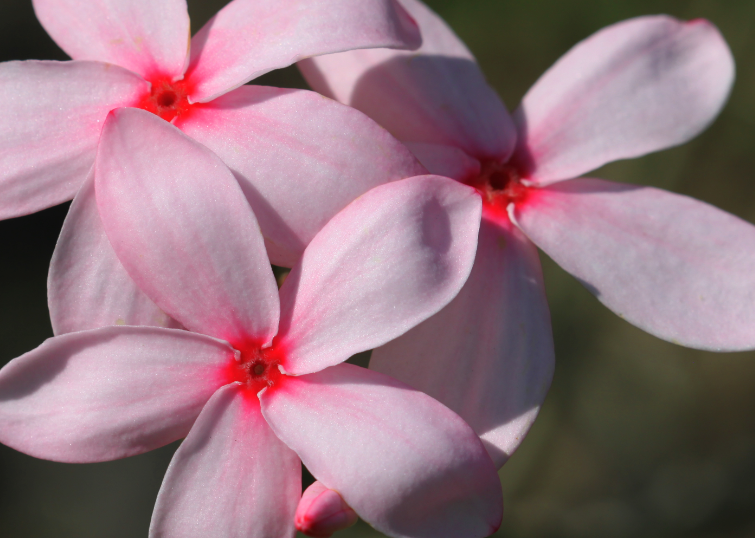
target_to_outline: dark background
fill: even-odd
[[[610,313],[568,275],[543,256],[555,333],[557,366],[553,388],[529,437],[501,472],[506,507],[501,536],[529,538],[716,537],[755,537],[755,353],[715,354],[685,349],[649,336]],[[736,56],[738,76],[731,99],[718,120],[704,134],[685,146],[631,161],[612,164],[592,175],[609,179],[658,186],[707,201],[754,223],[755,209],[755,3],[751,0],[658,0],[433,0],[427,2],[445,18],[478,57],[489,80],[512,110],[539,75],[574,44],[607,24],[641,14],[668,13],[684,19],[706,17],[718,25]],[[152,506],[174,446],[125,460],[93,465],[66,465],[37,460],[0,446],[0,537],[111,538],[146,537]],[[51,334],[46,305],[46,270],[67,205],[0,223],[0,365],[35,347]],[[29,0],[0,0],[0,61],[19,59],[67,59],[36,22]],[[194,32],[226,1],[189,0]],[[257,82],[271,85],[305,87],[295,67],[267,75]],[[338,534],[343,538],[379,535],[363,524]]]

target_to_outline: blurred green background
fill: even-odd
[[[505,495],[504,523],[498,535],[514,538],[755,537],[755,353],[715,354],[685,349],[647,335],[610,313],[573,279],[543,256],[554,326],[557,362],[554,384],[529,437],[500,473]],[[476,55],[489,80],[512,110],[535,79],[571,46],[607,24],[641,14],[668,13],[684,19],[706,17],[718,25],[737,58],[738,76],[730,101],[717,121],[701,136],[682,147],[630,161],[612,164],[591,175],[627,182],[653,185],[696,197],[755,223],[755,3],[751,0],[429,0]],[[175,446],[122,461],[92,465],[66,465],[37,460],[0,446],[0,537],[111,538],[146,537],[151,510],[165,470]],[[0,365],[38,345],[51,334],[46,305],[46,269],[67,207],[61,206],[27,217],[0,222]],[[0,61],[20,59],[67,59],[36,22],[29,0],[0,1]],[[188,0],[194,32],[226,1]],[[267,75],[257,82],[271,85],[305,87],[295,67]],[[362,523],[337,535],[343,538],[380,535]]]

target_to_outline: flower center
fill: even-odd
[[[239,352],[239,357],[234,359],[227,369],[225,383],[240,382],[248,391],[250,396],[256,396],[261,390],[275,386],[281,379],[283,375],[278,367],[284,362],[284,355],[279,347],[274,346],[262,348],[259,342],[251,341],[233,345]]]
[[[136,106],[157,115],[166,121],[171,122],[177,117],[188,113],[191,108],[188,98],[190,91],[188,82],[184,80],[174,82],[168,77],[157,77],[150,80],[151,86],[150,93],[144,96]]]
[[[531,189],[523,182],[519,170],[512,164],[493,161],[482,162],[480,174],[465,183],[475,188],[481,195],[483,199],[483,210],[486,215],[497,219],[502,218],[508,219],[507,209],[510,204],[523,202]]]
[[[155,96],[155,100],[158,108],[165,109],[171,108],[172,109],[178,100],[178,96],[174,90],[169,88],[166,88],[159,92]]]

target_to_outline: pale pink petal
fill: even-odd
[[[281,288],[281,309],[280,342],[287,350],[286,371],[297,375],[316,371],[341,362],[354,354],[386,343],[437,312],[456,295],[468,276],[474,260],[482,201],[474,190],[450,179],[437,176],[419,176],[377,187],[355,201],[333,218],[308,246],[300,262],[294,267]]]
[[[734,78],[734,65],[730,50],[714,25],[702,19],[682,22],[667,16],[648,16],[628,20],[605,28],[577,45],[544,74],[527,94],[516,114],[520,135],[517,156],[530,178],[542,185],[558,180],[573,178],[611,161],[634,157],[680,144],[697,135],[717,116],[727,97]]]
[[[213,150],[236,175],[259,221],[272,262],[277,265],[290,267],[298,261],[305,247],[322,227],[339,211],[356,198],[375,186],[395,180],[427,173],[410,152],[383,129],[359,112],[309,91],[271,88],[256,86],[245,86],[204,105],[196,105],[188,120],[179,120],[176,125],[188,134]]]
[[[94,60],[119,65],[144,76],[159,75],[179,76],[183,73],[188,57],[188,48],[190,35],[189,17],[185,0],[88,0],[32,0],[37,17],[45,29],[60,47],[74,60]]]
[[[238,345],[250,337],[267,343],[277,331],[279,308],[277,288],[257,222],[234,176],[216,155],[152,113],[136,109],[118,109],[109,116],[104,128],[95,167],[95,180],[97,201],[106,233],[121,262],[138,286],[164,311],[190,329],[221,338]]]
[[[481,225],[477,257],[469,278],[457,297],[437,314],[397,339],[373,351],[370,368],[394,377],[430,395],[457,413],[480,435],[494,462],[500,467],[520,444],[536,416],[549,388],[554,368],[554,353],[549,314],[537,249],[515,228],[507,223],[503,229],[483,218]]]
[[[150,529],[150,537],[216,538],[293,538],[295,534],[294,515],[301,493],[301,466],[297,455],[277,438],[261,415],[256,394],[246,394],[238,384],[231,384],[220,389],[209,401],[197,419],[189,434],[173,457],[159,493]]]
[[[189,75],[196,85],[191,97],[194,102],[206,102],[269,71],[287,66],[307,57],[361,48],[385,47],[394,48],[418,48],[421,40],[416,24],[396,0],[259,0],[232,0],[193,37]]]
[[[139,289],[125,270],[115,254],[105,233],[99,214],[95,197],[93,173],[87,179],[72,203],[62,228],[50,265],[48,277],[48,302],[53,330],[56,335],[83,330],[115,325],[143,325],[174,328],[179,328],[180,324],[166,314]]]
[[[516,210],[516,219],[525,233],[561,266],[577,278],[606,305],[626,320],[659,337],[690,347],[723,351],[750,349],[755,346],[755,227],[723,211],[693,199],[652,188],[620,184],[593,179],[577,179],[534,191],[529,200]]]
[[[295,522],[297,530],[308,536],[315,538],[329,538],[333,533],[350,527],[358,521],[358,515],[345,502],[338,492],[327,488],[320,481],[316,481],[305,490],[299,503],[295,516]]]
[[[82,184],[95,159],[96,148],[102,125],[108,112],[116,107],[129,105],[138,101],[148,90],[148,84],[138,76],[118,67],[96,62],[72,62],[27,61],[0,63],[0,219],[29,214],[71,199]]]
[[[342,364],[311,375],[290,378],[260,396],[263,414],[278,437],[296,452],[313,475],[327,487],[338,491],[346,502],[367,522],[380,531],[395,537],[436,538],[465,536],[470,538],[488,536],[498,528],[502,515],[501,489],[496,470],[477,436],[457,415],[428,396],[384,375],[348,364]]]
[[[403,141],[440,144],[458,147],[476,158],[505,160],[512,152],[516,139],[514,124],[502,101],[489,85],[471,53],[441,18],[418,0],[401,0],[403,4],[419,24],[423,39],[423,46],[415,52],[401,52],[382,49],[354,51],[308,59],[298,65],[311,87],[317,91],[363,111]]]
[[[454,146],[447,146],[435,144],[415,143],[410,142],[405,144],[431,174],[449,177],[464,182],[479,176],[481,168],[480,162]]]
[[[0,442],[35,457],[67,462],[95,462],[127,457],[160,447],[185,436],[205,403],[223,382],[223,370],[234,357],[234,350],[224,342],[184,331],[146,327],[109,327],[58,336],[48,340],[36,349],[12,361],[0,371]]]

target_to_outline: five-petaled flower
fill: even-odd
[[[400,0],[420,25],[424,45],[412,55],[383,50],[349,52],[305,60],[299,64],[313,88],[367,113],[408,145],[431,172],[453,177],[478,189],[484,204],[476,263],[469,280],[456,299],[438,315],[372,354],[370,367],[395,377],[439,399],[462,416],[481,435],[495,461],[501,466],[524,438],[546,394],[553,374],[553,347],[549,316],[535,244],[582,282],[600,301],[630,322],[659,337],[690,347],[725,351],[755,348],[755,227],[707,204],[656,189],[576,177],[613,160],[633,157],[683,143],[704,129],[723,107],[733,80],[734,64],[728,47],[714,26],[703,20],[681,22],[666,16],[641,17],[607,27],[573,48],[538,80],[512,118],[486,81],[471,54],[440,18],[417,0]]]
[[[125,106],[143,108],[179,125],[187,124],[217,144],[223,133],[241,150],[244,142],[234,131],[244,125],[255,128],[249,117],[251,104],[276,97],[275,91],[249,88],[227,95],[255,77],[310,56],[355,48],[383,46],[409,48],[418,46],[420,38],[414,22],[394,0],[366,0],[357,4],[346,0],[235,0],[223,8],[189,42],[189,18],[185,0],[106,0],[95,2],[72,0],[32,0],[40,23],[73,61],[64,62],[42,61],[7,62],[0,65],[0,219],[22,215],[69,200],[75,195],[93,162],[101,125],[110,109]],[[217,124],[227,120],[223,113],[230,107],[241,109],[227,131],[217,130]]]
[[[272,261],[291,267],[313,236],[333,215],[371,187],[426,172],[399,143],[362,114],[309,91],[242,85],[257,76],[309,56],[359,47],[417,47],[421,41],[415,23],[394,0],[235,0],[228,4],[189,41],[189,21],[185,0],[34,0],[34,7],[43,26],[73,61],[17,61],[0,64],[0,219],[21,215],[69,200],[79,192],[63,231],[50,275],[50,309],[55,334],[119,324],[177,326],[132,284],[110,251],[101,229],[88,176],[93,163],[101,128],[108,112],[119,107],[144,108],[167,120],[215,152],[234,173],[258,217]]]
[[[479,438],[461,418],[428,396],[374,371],[341,363],[354,353],[385,343],[437,312],[457,294],[473,265],[481,204],[474,190],[443,177],[419,176],[374,188],[339,213],[315,237],[278,291],[258,224],[233,174],[216,155],[172,126],[141,110],[121,109],[111,113],[104,126],[95,165],[96,199],[109,240],[131,276],[152,300],[188,329],[111,326],[54,337],[0,370],[0,441],[32,455],[60,461],[93,462],[139,454],[186,436],[171,463],[157,501],[150,533],[151,537],[293,537],[295,512],[301,495],[300,458],[323,485],[337,490],[358,514],[381,531],[397,537],[487,536],[499,526],[502,513],[501,491],[495,467]]]

